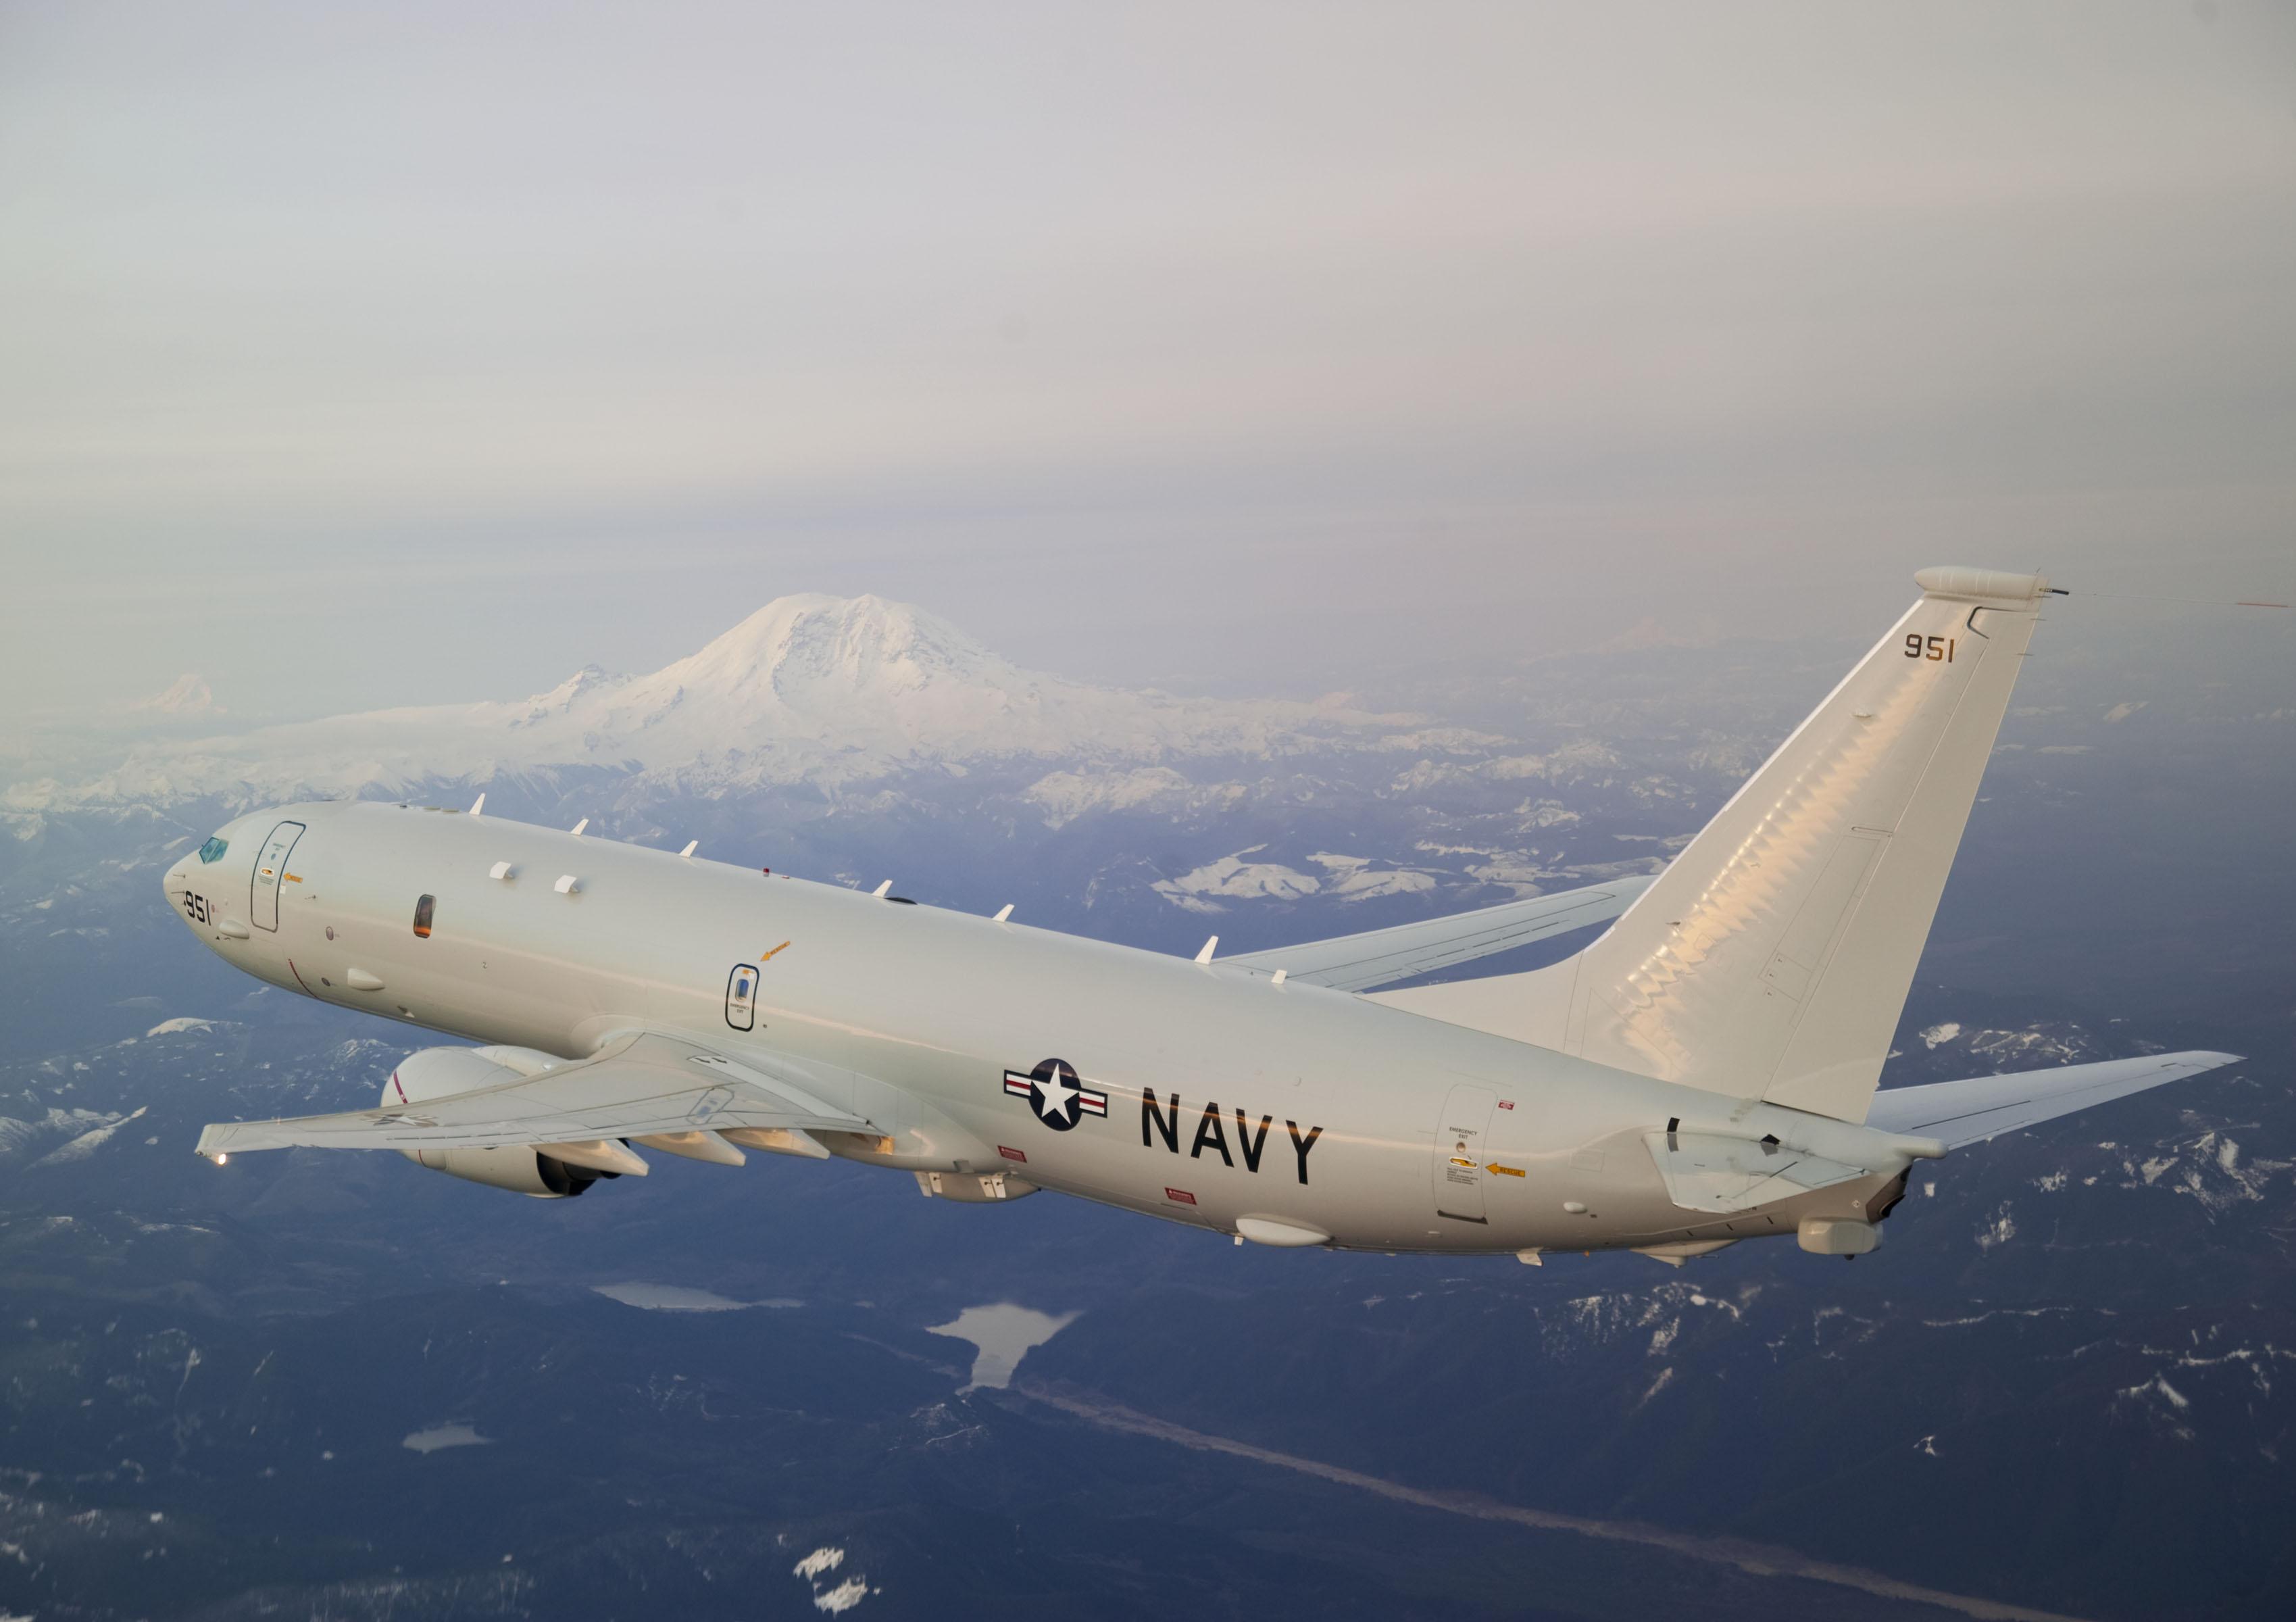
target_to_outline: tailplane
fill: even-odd
[[[1376,1000],[1661,1079],[1857,1122],[1864,1120],[2047,586],[2041,577],[1963,568],[1931,568],[1916,574],[1924,594],[1603,936],[1575,958],[1533,973],[1378,994]]]
[[[1891,1089],[1877,1093],[1866,1124],[1888,1133],[1937,1138],[1950,1151],[2191,1075],[2241,1062],[2241,1056],[2218,1051],[2191,1050]]]

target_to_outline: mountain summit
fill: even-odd
[[[800,594],[775,599],[691,655],[646,675],[615,675],[589,663],[554,688],[526,699],[358,712],[190,742],[152,742],[101,777],[78,785],[20,785],[4,795],[6,808],[28,812],[80,804],[221,797],[242,803],[409,789],[425,782],[483,784],[497,776],[586,766],[671,780],[690,790],[806,783],[827,790],[907,771],[996,760],[1136,768],[1196,755],[1267,756],[1308,747],[1375,744],[1406,720],[1293,702],[1185,699],[1095,687],[1018,667],[937,615],[884,597]]]
[[[791,708],[802,708],[809,694],[841,695],[865,691],[914,693],[933,687],[1008,687],[1030,679],[950,623],[915,606],[870,595],[844,598],[821,594],[800,594],[776,598],[692,655],[637,683],[640,688],[673,686],[737,700],[768,691]]]
[[[676,738],[673,753],[699,757],[766,742],[834,741],[846,747],[865,740],[923,747],[979,738],[981,727],[1037,705],[1048,688],[1081,696],[1095,690],[1021,671],[947,622],[914,606],[869,595],[849,598],[807,593],[775,599],[686,659],[603,693],[592,723],[609,736]]]

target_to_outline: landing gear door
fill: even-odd
[[[1463,1084],[1453,1087],[1436,1126],[1433,1143],[1432,1182],[1436,1210],[1439,1217],[1480,1223],[1487,1222],[1485,1208],[1485,1164],[1489,1157],[1489,1124],[1496,1096],[1485,1088]]]
[[[726,1024],[734,1030],[747,1032],[754,1029],[757,992],[760,971],[755,964],[742,963],[734,966],[729,975],[726,996],[725,1010]]]
[[[250,918],[255,926],[275,932],[278,927],[280,893],[288,870],[288,860],[306,825],[293,821],[283,821],[275,828],[258,854],[251,880]]]

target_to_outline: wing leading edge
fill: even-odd
[[[1456,915],[1218,959],[1221,966],[1285,972],[1288,979],[1351,992],[1365,992],[1618,917],[1653,880],[1638,876],[1570,891],[1543,895]]]
[[[754,1061],[736,1061],[682,1038],[640,1031],[611,1041],[596,1057],[500,1084],[401,1106],[308,1116],[209,1124],[203,1130],[197,1150],[203,1155],[292,1147],[404,1149],[501,1147],[617,1139],[743,1128],[872,1132],[868,1122],[824,1102],[790,1078],[769,1074]]]
[[[1949,1149],[1957,1149],[2168,1083],[2240,1061],[2241,1056],[2209,1050],[2193,1050],[1880,1091],[1874,1097],[1865,1124],[1887,1132],[1940,1138]]]

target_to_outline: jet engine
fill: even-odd
[[[534,1050],[505,1048],[441,1048],[414,1051],[400,1062],[382,1091],[381,1102],[387,1107],[408,1105],[510,1082],[537,1074],[563,1061]],[[524,1147],[401,1149],[406,1159],[451,1176],[534,1197],[548,1198],[578,1197],[597,1180],[620,1173],[570,1165],[551,1155]]]

